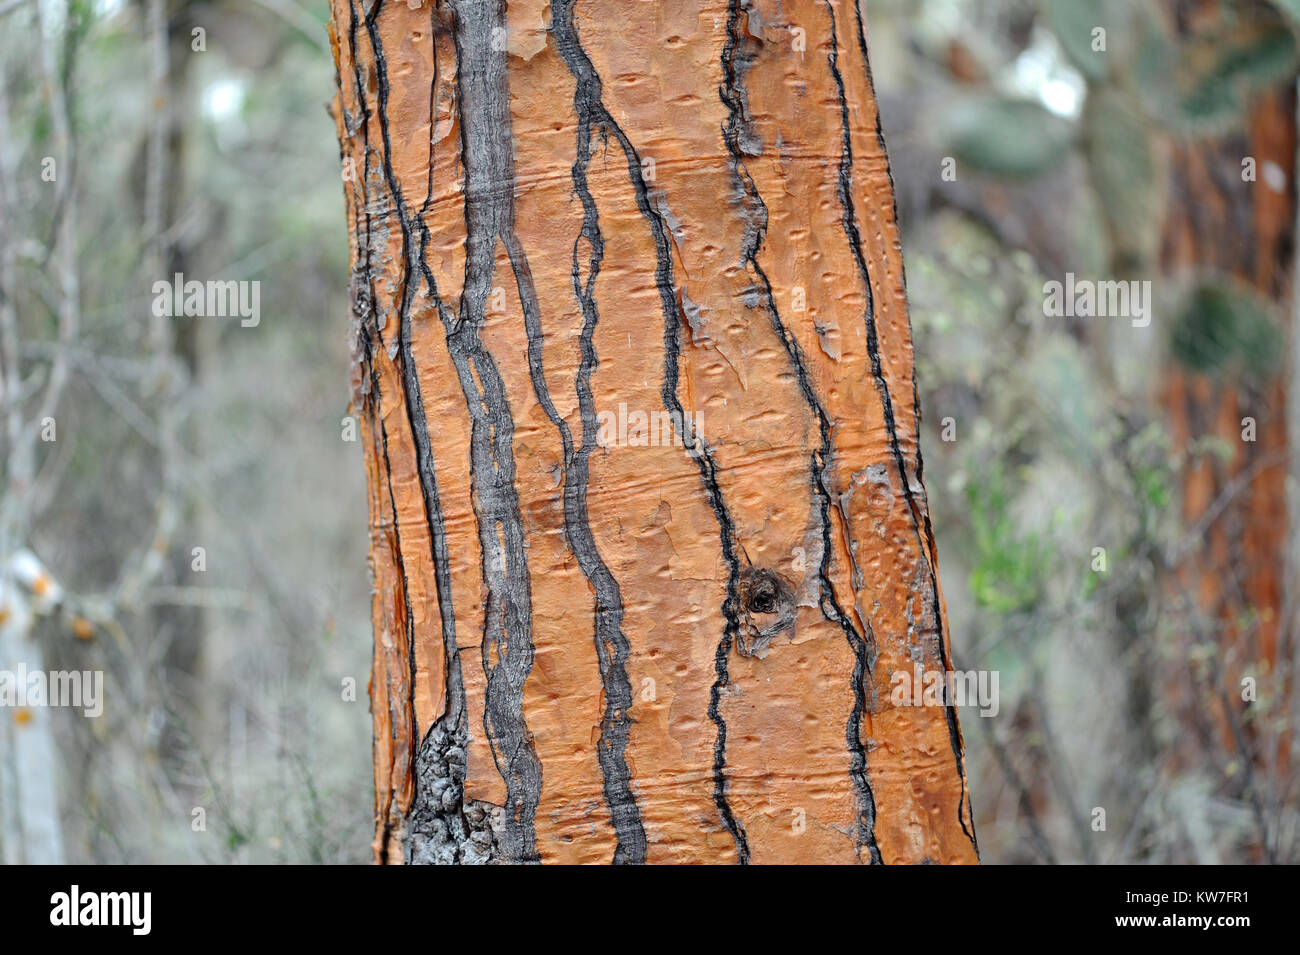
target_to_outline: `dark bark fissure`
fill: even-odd
[[[604,106],[601,80],[579,40],[573,18],[573,0],[556,0],[552,5],[552,32],[559,53],[577,82],[576,96],[589,117],[617,140],[625,156],[638,210],[649,226],[656,249],[656,277],[664,319],[664,376],[661,395],[666,410],[679,421],[685,420],[677,391],[679,377],[680,329],[685,322],[674,289],[671,242],[661,213],[652,206],[643,177],[641,160],[629,138]],[[683,441],[690,440],[709,504],[719,525],[722,554],[729,569],[724,604],[725,630],[715,652],[715,680],[711,688],[708,714],[716,729],[713,771],[715,804],[725,827],[732,834],[740,864],[748,864],[749,850],[744,828],[733,814],[727,796],[727,781],[725,773],[727,728],[720,712],[721,689],[729,683],[728,658],[740,626],[737,592],[740,567],[735,545],[735,529],[721,493],[711,449],[700,435],[683,435]]]
[[[562,434],[567,462],[565,493],[566,528],[581,569],[596,591],[596,625],[595,642],[602,676],[605,704],[597,753],[604,780],[605,794],[618,840],[615,863],[644,864],[647,840],[630,784],[630,773],[625,756],[631,724],[632,691],[626,667],[630,649],[622,628],[623,606],[620,588],[598,552],[590,525],[587,506],[590,452],[595,448],[597,429],[590,378],[600,363],[594,345],[594,332],[600,316],[594,290],[605,252],[597,208],[589,187],[586,170],[590,162],[594,114],[580,87],[575,86],[574,107],[577,120],[575,161],[572,166],[573,187],[583,206],[583,227],[573,246],[572,282],[584,319],[579,341],[581,361],[575,384],[582,425],[582,443],[575,453],[567,426],[547,407]],[[582,284],[579,251],[582,238],[590,244],[586,284]],[[536,364],[540,373],[540,353]]]
[[[407,621],[408,685],[412,740],[413,799],[405,821],[405,862],[487,862],[496,854],[488,806],[464,801],[465,749],[467,742],[464,690],[456,636],[448,551],[436,475],[416,367],[410,345],[410,313],[413,294],[409,279],[413,268],[410,239],[410,225],[391,168],[386,114],[388,90],[385,66],[373,19],[378,13],[377,5],[366,22],[379,80],[379,114],[385,149],[384,177],[403,231],[404,272],[397,347],[401,361],[395,365],[402,382],[407,418],[415,442],[425,517],[430,536],[444,652],[444,694],[447,708],[416,747],[414,741],[418,723],[414,700],[416,671],[413,623],[409,608],[409,588],[391,484],[391,467],[387,452],[388,437],[379,404],[379,388],[367,337],[365,363],[372,370],[373,420],[378,422],[383,437],[384,457],[395,530],[396,554],[403,580],[403,600]],[[365,185],[369,177],[369,111],[356,54],[357,10],[352,3],[349,42],[367,166],[360,181]],[[361,207],[366,213],[365,267],[367,306],[364,313],[373,317],[372,227],[368,197],[364,188]],[[380,862],[388,861],[387,838],[380,844]],[[382,334],[374,322],[373,341],[383,344]]]
[[[451,3],[457,63],[458,106],[467,244],[464,283],[457,318],[440,300],[426,261],[421,266],[444,325],[448,348],[463,391],[471,421],[471,471],[482,551],[482,570],[488,590],[482,654],[486,682],[484,725],[508,793],[504,837],[509,861],[537,862],[535,819],[542,783],[542,770],[523,712],[523,690],[533,662],[531,587],[518,494],[513,446],[514,422],[502,378],[494,358],[480,338],[495,268],[496,243],[508,231],[514,184],[505,52],[493,50],[493,30],[504,29],[504,4],[499,0]]]
[[[950,741],[961,786],[958,811],[958,819],[978,858],[979,852],[977,835],[974,829],[973,812],[963,758],[957,711],[954,702],[949,700],[946,707]],[[898,194],[886,145],[881,111],[877,106],[875,129],[877,145],[884,162],[891,199],[892,221],[899,224]],[[855,4],[856,33],[859,49],[864,65],[866,82],[873,102],[879,104],[872,71],[861,1]],[[952,666],[944,638],[945,618],[941,611],[936,570],[932,564],[928,569],[932,588],[932,606],[939,631],[938,649],[942,668],[946,670]],[[915,476],[918,483],[924,489],[924,464],[919,438],[921,431],[921,405],[915,361],[912,365],[912,385],[914,430],[917,436]],[[921,510],[925,539],[922,543],[923,553],[933,553],[934,532],[929,508]],[[900,279],[905,302],[907,297],[906,263],[900,260]],[[911,500],[910,486],[908,490],[909,504]],[[970,827],[966,821],[969,815]]]
[[[563,499],[566,541],[594,592],[594,636],[605,704],[597,753],[603,776],[605,795],[618,842],[613,861],[617,864],[640,864],[645,862],[645,834],[630,783],[630,771],[625,756],[631,724],[632,693],[626,667],[630,647],[622,629],[623,605],[619,586],[600,554],[588,519],[587,496],[589,477],[588,458],[595,445],[596,419],[589,388],[590,376],[596,360],[592,340],[596,316],[594,299],[590,295],[583,301],[582,362],[575,385],[579,396],[583,433],[583,446],[575,451],[572,431],[553,403],[545,377],[541,312],[526,255],[513,229],[513,192],[501,235],[515,278],[527,333],[529,373],[535,396],[560,436],[565,473]],[[584,203],[584,235],[594,223],[594,208]]]
[[[854,706],[844,731],[850,757],[850,771],[858,801],[857,847],[860,853],[864,848],[872,865],[882,863],[874,832],[876,807],[867,772],[867,759],[860,730],[865,709],[865,680],[874,663],[874,639],[868,630],[865,636],[858,633],[838,603],[829,576],[831,537],[830,512],[830,463],[834,456],[830,422],[811,382],[802,350],[781,319],[769,277],[756,259],[767,234],[768,211],[755,182],[744,165],[742,138],[751,150],[758,137],[745,134],[745,104],[741,77],[747,58],[740,50],[740,24],[743,6],[748,8],[748,0],[730,0],[727,25],[728,37],[722,56],[724,82],[719,94],[730,115],[723,133],[731,158],[732,169],[746,199],[746,237],[740,260],[759,280],[775,334],[779,337],[794,371],[803,397],[818,421],[820,448],[810,456],[810,488],[819,501],[822,547],[819,566],[820,609],[825,618],[841,627],[855,659],[852,687]]]
[[[949,699],[946,708],[949,740],[957,766],[957,775],[962,784],[962,792],[957,805],[957,819],[975,851],[976,859],[979,855],[979,839],[975,833],[975,814],[970,801],[970,790],[966,778],[966,765],[962,758],[961,730],[957,726],[957,705]],[[917,364],[911,365],[911,406],[913,410],[913,425],[917,438],[917,483],[923,487],[926,483],[926,464],[920,450],[920,388],[917,381]],[[877,108],[876,113],[876,143],[885,162],[885,174],[889,179],[889,192],[894,222],[898,223],[898,191],[894,184],[893,171],[885,141],[884,123]],[[939,577],[930,566],[930,579],[932,590],[932,607],[939,630],[939,661],[945,670],[952,666],[944,640],[944,619],[939,600]],[[873,102],[877,104],[875,76],[871,74],[871,57],[867,50],[867,30],[862,18],[862,5],[857,3],[858,46],[867,75],[867,86]],[[924,530],[923,552],[935,553],[935,534],[928,507],[922,510],[922,523]],[[907,265],[900,260],[898,272],[905,301],[907,297]],[[910,486],[906,493],[911,504]],[[970,827],[965,823],[970,816]]]
[[[353,200],[358,212],[358,247],[364,250],[364,262],[360,274],[353,277],[353,305],[358,325],[356,331],[362,366],[369,379],[364,401],[383,462],[392,524],[392,547],[402,585],[402,610],[408,655],[413,647],[413,623],[409,610],[409,584],[401,547],[400,528],[392,485],[387,432],[382,413],[382,394],[374,365],[373,344],[383,342],[375,316],[373,288],[374,275],[371,248],[374,232],[370,213],[368,182],[371,152],[368,133],[369,114],[356,65],[356,12],[353,6],[348,38],[360,113],[360,126],[363,137],[363,166],[359,180],[361,196],[354,191]],[[385,795],[386,803],[382,811],[384,831],[379,841],[380,863],[388,862],[388,831],[392,795],[391,790]],[[406,703],[414,720],[413,679],[409,679]],[[401,741],[390,737],[391,744],[414,747],[410,740]],[[393,699],[390,682],[385,697],[390,706]],[[365,216],[364,234],[360,230],[360,218],[363,211]],[[413,677],[414,670],[408,656],[408,668]],[[390,718],[394,727],[399,721]]]
[[[935,651],[943,670],[951,667],[944,643],[943,620],[935,571],[929,556],[926,535],[931,534],[928,516],[922,521],[920,508],[912,491],[898,435],[892,400],[884,373],[875,319],[874,292],[855,216],[853,197],[853,158],[849,109],[844,79],[838,65],[839,51],[836,17],[831,0],[825,0],[830,25],[828,63],[837,91],[841,121],[842,149],[839,170],[839,197],[843,209],[842,224],[863,283],[866,300],[864,316],[868,350],[873,376],[881,402],[882,414],[896,468],[917,538],[920,558],[925,562],[929,580],[929,601],[935,627]],[[973,831],[967,824],[965,812],[969,796],[962,758],[962,746],[955,705],[945,692],[944,706],[950,744],[962,784],[957,817],[963,830],[978,853]],[[865,63],[869,63],[860,8],[858,12],[858,37]],[[877,137],[882,138],[878,122]]]
[[[369,390],[367,407],[384,462],[404,617],[408,679],[404,701],[417,736],[415,636],[379,387],[371,343],[387,348],[401,383],[430,537],[443,641],[446,710],[414,749],[414,796],[406,821],[406,862],[538,862],[535,825],[543,773],[523,711],[524,685],[533,667],[532,594],[513,448],[514,423],[504,380],[493,355],[481,339],[501,241],[521,301],[532,391],[560,437],[564,467],[563,510],[566,541],[594,594],[594,636],[604,701],[597,755],[617,844],[614,863],[644,863],[647,840],[627,761],[633,702],[622,590],[598,549],[588,510],[589,462],[597,434],[591,379],[600,362],[593,338],[600,317],[594,288],[606,253],[597,208],[587,177],[594,136],[615,138],[624,155],[635,200],[656,248],[655,278],[664,318],[661,401],[674,420],[686,420],[679,396],[683,314],[675,286],[672,240],[666,208],[648,189],[638,151],[603,102],[603,83],[577,35],[573,0],[553,0],[551,30],[558,52],[576,82],[577,156],[570,171],[584,220],[573,246],[572,285],[583,314],[576,385],[581,443],[555,407],[545,375],[543,317],[525,251],[514,230],[515,169],[506,56],[504,0],[454,0],[432,9],[434,74],[430,87],[429,180],[423,207],[411,214],[393,169],[387,113],[390,87],[377,23],[383,0],[363,15],[374,62],[378,123],[383,139],[382,173],[391,207],[379,209],[381,220],[395,218],[401,229],[402,267],[396,341],[385,343],[375,310],[374,230],[368,193],[371,158],[365,85],[357,59],[357,0],[349,0],[352,18],[348,37],[366,157],[357,216],[365,215],[364,272],[366,304],[357,313]],[[470,420],[469,469],[486,592],[481,660],[486,678],[484,728],[506,790],[506,807],[494,824],[490,805],[464,801],[467,710],[456,631],[449,555],[430,435],[411,340],[413,314],[422,284],[442,325]],[[858,808],[856,843],[874,865],[882,862],[874,831],[876,811],[862,731],[877,650],[869,620],[856,627],[836,597],[830,576],[835,452],[831,422],[815,390],[802,348],[781,319],[770,280],[758,260],[768,229],[768,209],[744,163],[757,141],[747,123],[743,72],[751,55],[741,48],[742,17],[749,17],[749,0],[730,0],[720,96],[729,113],[723,132],[747,222],[740,263],[753,277],[808,407],[817,419],[820,445],[809,457],[809,487],[818,504],[822,552],[817,573],[821,615],[841,628],[854,656],[854,705],[844,733]],[[442,300],[426,257],[431,236],[425,218],[433,198],[433,129],[439,76],[437,30],[454,42],[466,244],[463,288],[456,309]],[[871,277],[855,217],[850,122],[832,4],[826,0],[831,22],[829,65],[838,90],[842,137],[839,184],[843,228],[865,288],[867,348],[890,446],[930,582],[929,604],[941,665],[949,667],[932,551],[933,531],[912,490],[881,358]],[[722,696],[729,683],[729,655],[741,631],[739,540],[723,495],[713,451],[701,435],[684,435],[720,532],[721,555],[729,568],[707,715],[716,728],[713,756],[714,803],[742,864],[750,862],[747,836],[729,803]],[[959,825],[979,852],[965,815],[969,802],[953,701],[944,700],[949,736],[961,781]],[[590,244],[584,283],[580,258],[583,238]],[[866,63],[865,33],[858,10],[858,37]]]
[[[365,17],[377,74],[380,125],[385,146],[384,169],[395,215],[401,227],[404,264],[399,325],[400,368],[431,536],[447,658],[447,710],[421,742],[415,765],[415,797],[407,821],[407,859],[414,862],[491,861],[500,854],[510,861],[536,861],[532,821],[540,788],[540,771],[522,715],[522,684],[531,666],[531,612],[517,500],[513,494],[513,465],[510,461],[508,493],[483,495],[495,504],[493,528],[479,527],[485,555],[498,541],[495,527],[503,526],[511,563],[499,559],[499,550],[484,562],[490,590],[483,655],[488,684],[485,726],[501,769],[500,748],[505,750],[506,767],[501,771],[507,787],[507,810],[498,847],[489,805],[464,801],[465,749],[468,738],[459,654],[456,648],[448,556],[425,413],[410,341],[411,310],[423,274],[441,316],[444,311],[424,258],[429,233],[421,215],[419,222],[420,242],[414,243],[414,226],[393,171],[387,119],[388,78],[384,53],[378,37],[377,20],[380,3]],[[498,434],[500,417],[509,418],[502,385],[487,354],[473,354],[474,368],[485,382],[485,394],[477,395],[464,353],[457,366],[471,411],[490,416]],[[499,457],[483,470],[485,454],[474,460],[474,475],[496,474]],[[496,667],[488,660],[489,644],[501,652]],[[483,420],[474,417],[475,435],[483,437]],[[472,457],[484,450],[482,440],[472,443]],[[523,567],[522,582],[509,571]],[[507,630],[500,625],[502,612],[509,622]],[[414,658],[410,678],[414,687]]]

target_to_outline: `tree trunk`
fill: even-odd
[[[362,422],[369,482],[373,582],[376,857],[379,862],[977,862],[956,707],[896,704],[896,681],[949,670],[948,636],[922,477],[912,347],[890,173],[878,126],[861,14],[853,2],[605,2],[465,0],[436,3],[332,0],[332,28],[339,88],[335,107],[351,233],[355,409]]]
[[[1288,563],[1287,479],[1289,455],[1285,361],[1272,373],[1231,368],[1208,373],[1171,364],[1162,378],[1161,399],[1168,413],[1175,447],[1186,450],[1197,440],[1217,439],[1232,452],[1221,460],[1203,452],[1188,468],[1182,487],[1182,515],[1192,534],[1198,557],[1175,570],[1184,608],[1185,636],[1174,652],[1169,707],[1182,731],[1175,756],[1180,770],[1208,765],[1227,791],[1254,806],[1258,826],[1257,857],[1271,860],[1275,848],[1266,823],[1288,799],[1290,734],[1286,719],[1292,687],[1289,623],[1284,618]],[[1173,192],[1163,232],[1162,267],[1168,274],[1222,276],[1265,302],[1275,303],[1284,325],[1290,325],[1297,206],[1294,176],[1297,141],[1296,100],[1292,80],[1260,96],[1251,107],[1244,132],[1174,148],[1171,165]],[[1223,349],[1241,330],[1209,328],[1203,348]],[[1243,682],[1247,677],[1255,682],[1260,703],[1243,703]],[[1243,182],[1243,161],[1249,159],[1258,169],[1257,178]],[[1279,347],[1294,332],[1286,326],[1276,334]]]

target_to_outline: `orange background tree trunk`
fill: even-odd
[[[339,87],[335,106],[351,235],[355,406],[363,425],[369,481],[373,580],[376,857],[379,862],[976,862],[977,856],[955,707],[894,705],[892,677],[949,668],[948,635],[921,470],[913,357],[892,185],[867,64],[866,27],[854,2],[567,2],[333,2],[332,27]]]
[[[1209,764],[1228,786],[1258,807],[1289,799],[1287,716],[1291,691],[1287,649],[1289,622],[1283,620],[1289,543],[1286,491],[1289,445],[1284,360],[1271,375],[1231,368],[1215,375],[1181,367],[1174,361],[1162,376],[1161,391],[1176,448],[1187,450],[1195,441],[1213,437],[1232,450],[1230,458],[1201,453],[1190,462],[1181,487],[1182,517],[1195,536],[1196,556],[1175,570],[1183,633],[1166,686],[1170,712],[1182,728],[1176,768]],[[1231,280],[1263,301],[1279,304],[1279,347],[1290,338],[1297,207],[1294,176],[1297,141],[1296,98],[1291,81],[1261,94],[1251,106],[1242,132],[1207,141],[1174,145],[1171,157],[1171,194],[1162,239],[1162,271],[1176,278],[1199,274]],[[1242,703],[1242,678],[1253,677],[1270,715],[1252,721],[1257,706]],[[1243,182],[1243,159],[1254,160],[1258,177]],[[1243,441],[1246,420],[1254,422],[1254,437]],[[1273,850],[1260,839],[1261,859]]]

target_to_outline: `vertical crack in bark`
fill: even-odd
[[[839,196],[843,209],[843,226],[864,285],[867,305],[865,312],[867,343],[873,374],[881,401],[883,417],[891,448],[920,549],[921,558],[925,561],[930,581],[930,602],[937,632],[938,654],[943,670],[950,668],[944,636],[944,627],[936,574],[926,538],[933,539],[928,514],[921,518],[922,510],[915,500],[898,436],[892,401],[884,375],[875,320],[874,294],[855,216],[852,194],[853,161],[849,109],[843,76],[838,65],[839,52],[835,12],[832,0],[825,0],[830,23],[830,50],[827,60],[836,85],[841,119],[842,151],[839,172]],[[964,768],[961,738],[954,701],[945,697],[945,713],[950,742],[961,783],[958,811],[958,820],[964,833],[979,853],[972,826],[967,825],[969,794]],[[870,65],[860,7],[855,0],[858,40],[864,62]],[[877,108],[877,136],[883,152],[883,137]],[[874,88],[868,66],[868,82],[874,96]],[[918,442],[918,481],[920,477],[920,451]],[[916,401],[915,372],[913,372],[913,394]],[[891,171],[891,194],[894,194]]]
[[[744,128],[744,97],[739,65],[741,17],[748,18],[748,0],[730,0],[727,25],[728,37],[722,56],[724,83],[718,92],[730,115],[722,133],[731,157],[732,172],[742,188],[746,203],[746,235],[741,260],[759,280],[772,325],[787,354],[806,404],[817,418],[821,445],[810,457],[810,487],[818,499],[822,526],[822,550],[819,568],[820,608],[825,617],[840,626],[855,657],[852,688],[854,705],[844,733],[850,756],[850,772],[858,802],[857,843],[859,854],[865,849],[872,864],[883,863],[874,833],[876,807],[867,772],[867,757],[860,733],[865,706],[865,678],[874,665],[874,638],[869,631],[861,636],[838,604],[829,576],[831,541],[829,464],[833,456],[830,421],[812,386],[803,352],[782,321],[769,277],[756,259],[767,233],[768,211],[755,182],[745,167],[741,139]]]
[[[509,861],[537,862],[535,819],[542,783],[542,770],[523,712],[523,690],[533,663],[531,585],[518,495],[513,447],[514,424],[504,384],[494,358],[479,338],[495,268],[495,249],[508,224],[514,185],[505,50],[493,50],[493,31],[505,29],[503,0],[468,0],[450,3],[454,16],[453,38],[457,56],[458,106],[467,244],[464,283],[456,319],[438,297],[427,262],[422,267],[447,333],[447,343],[470,413],[472,479],[487,596],[482,657],[486,680],[484,725],[508,793],[503,839]]]
[[[630,647],[622,629],[623,605],[620,587],[599,552],[590,524],[587,503],[590,452],[595,447],[596,419],[590,391],[590,376],[597,361],[592,340],[597,316],[594,298],[589,287],[585,296],[574,284],[585,313],[580,345],[582,360],[576,383],[583,430],[583,444],[575,450],[571,429],[554,405],[545,376],[544,339],[540,307],[526,254],[514,230],[514,192],[504,195],[500,233],[510,261],[522,307],[528,344],[528,367],[535,396],[560,436],[565,472],[563,499],[566,538],[581,570],[595,592],[594,635],[605,703],[597,754],[604,781],[604,789],[618,843],[614,857],[615,864],[644,864],[647,839],[630,782],[630,771],[625,756],[631,724],[632,691],[626,668]],[[595,220],[595,205],[585,187],[585,172],[581,172],[584,212],[583,234],[593,242],[592,282],[604,247]],[[511,154],[508,181],[513,182],[515,176]],[[575,184],[580,173],[575,162]],[[575,244],[575,277],[578,269]]]
[[[401,604],[404,621],[408,674],[405,700],[411,723],[415,723],[413,646],[414,642],[413,618],[409,611],[409,583],[401,545],[400,528],[391,478],[391,463],[388,451],[388,433],[383,418],[378,374],[373,363],[373,344],[382,341],[375,317],[373,286],[374,275],[372,254],[373,226],[370,214],[368,184],[370,148],[368,122],[370,114],[365,98],[356,56],[356,9],[352,6],[348,38],[361,122],[364,167],[359,178],[360,198],[354,185],[353,200],[357,217],[359,248],[363,251],[364,259],[359,275],[353,275],[353,306],[357,324],[357,342],[362,352],[362,364],[370,380],[363,402],[371,422],[372,433],[378,437],[391,513],[393,554],[401,580]],[[377,824],[380,828],[378,843],[378,860],[382,865],[388,862],[389,839],[392,823],[390,817],[393,791],[391,785],[383,796],[384,806],[376,806]],[[407,734],[408,768],[415,757],[414,734]],[[391,672],[385,698],[391,707]],[[363,211],[365,219],[364,233],[360,230]]]
[[[402,383],[406,412],[416,448],[423,507],[430,538],[443,642],[445,711],[432,723],[429,734],[415,746],[418,731],[414,703],[416,673],[413,621],[408,609],[408,679],[412,724],[413,795],[405,823],[405,862],[470,862],[490,859],[491,849],[480,833],[483,813],[464,806],[464,752],[469,737],[464,719],[465,701],[451,587],[449,552],[421,390],[410,341],[410,316],[413,294],[410,278],[418,262],[411,245],[410,226],[391,166],[386,113],[388,92],[386,68],[375,27],[378,5],[366,22],[379,81],[379,115],[385,150],[383,174],[402,226],[404,265],[398,348],[402,360],[396,366]],[[366,153],[369,157],[369,109],[356,55],[357,9],[350,2],[349,46]],[[373,269],[370,242],[370,210],[366,199],[365,306],[359,309],[359,316],[373,316]],[[387,432],[378,403],[380,391],[376,373],[371,369],[375,413],[383,438],[384,458],[395,527],[398,516],[392,491]],[[402,571],[404,602],[408,584],[398,536],[398,560]],[[380,848],[380,863],[388,862],[386,839]],[[382,344],[382,334],[375,323],[372,340]],[[365,338],[366,364],[370,368],[369,337]],[[431,95],[437,76],[436,62]]]
[[[379,424],[380,445],[391,512],[393,548],[401,583],[401,610],[404,618],[403,627],[408,670],[406,692],[404,702],[408,709],[411,728],[405,739],[394,739],[394,743],[399,743],[407,748],[408,767],[415,762],[416,750],[414,743],[417,722],[414,695],[414,641],[415,637],[413,616],[410,611],[409,590],[409,580],[402,551],[400,528],[395,496],[392,485],[387,428],[383,421],[378,375],[372,371],[372,393],[371,398],[375,421]],[[388,863],[388,839],[384,838],[380,846],[380,864]],[[386,811],[384,823],[386,836],[390,825]],[[391,685],[387,698],[391,707],[392,697]],[[387,797],[391,805],[391,787]],[[396,724],[396,720],[390,720],[390,724]]]
[[[620,587],[599,552],[590,524],[587,502],[590,454],[596,443],[597,426],[590,379],[599,362],[593,341],[599,316],[594,289],[605,251],[596,207],[585,173],[591,157],[594,109],[586,97],[590,90],[575,86],[574,107],[577,118],[576,145],[577,155],[572,167],[573,186],[583,206],[583,227],[573,246],[572,282],[584,319],[580,337],[580,365],[575,384],[582,427],[582,443],[575,451],[569,426],[557,413],[545,389],[542,360],[542,336],[535,314],[529,326],[529,359],[539,400],[561,435],[566,465],[564,500],[566,532],[581,569],[595,591],[595,644],[603,684],[604,708],[597,754],[603,775],[605,796],[618,841],[614,864],[645,864],[646,837],[639,809],[631,789],[626,753],[631,725],[632,690],[626,667],[631,648],[622,629],[623,605]],[[586,286],[582,285],[579,250],[582,237],[591,245]]]
[[[475,436],[471,443],[477,501],[487,501],[492,526],[484,527],[483,513],[476,508],[480,537],[484,542],[484,575],[489,591],[483,655],[488,681],[485,726],[506,785],[508,806],[500,846],[507,861],[537,861],[533,823],[542,776],[522,714],[522,687],[532,664],[531,619],[522,529],[514,487],[510,428],[503,436],[500,419],[511,422],[502,384],[473,327],[462,350],[449,345],[469,408]],[[401,227],[403,266],[397,350],[432,545],[444,640],[447,711],[433,725],[418,749],[414,800],[408,816],[407,858],[414,862],[470,862],[495,860],[497,853],[483,807],[464,802],[465,750],[468,741],[463,684],[451,602],[449,558],[426,417],[410,337],[411,313],[422,275],[445,328],[452,326],[425,260],[429,232],[422,213],[413,221],[392,167],[387,112],[389,89],[386,62],[377,24],[382,0],[365,16],[378,85],[378,119],[384,143],[384,170],[394,213]],[[490,282],[494,238],[488,237],[488,268],[481,281]],[[503,527],[508,555],[502,558],[496,527]],[[479,480],[485,473],[498,481],[487,493]],[[470,366],[472,362],[486,390],[480,395]],[[489,429],[498,437],[495,449],[486,447]],[[492,665],[488,658],[489,645],[498,651],[498,664]],[[509,468],[501,468],[503,438]],[[411,681],[414,685],[415,664],[411,658]],[[477,319],[481,324],[484,290]]]
[[[576,80],[580,97],[593,121],[615,137],[624,153],[638,209],[650,228],[656,248],[656,280],[664,316],[664,377],[660,395],[667,411],[685,421],[677,390],[679,377],[680,327],[685,322],[674,289],[671,241],[661,214],[652,207],[643,177],[640,158],[630,140],[603,103],[601,80],[580,42],[573,19],[573,0],[552,0],[552,32],[561,57]],[[727,726],[720,713],[721,690],[729,683],[728,658],[740,626],[736,591],[740,570],[735,544],[735,529],[721,493],[712,452],[702,436],[695,435],[691,444],[710,506],[719,524],[722,554],[729,570],[723,609],[726,629],[715,651],[715,680],[711,687],[708,714],[716,729],[713,767],[715,804],[723,823],[734,839],[739,863],[749,864],[749,850],[744,828],[734,816],[727,797],[726,760]]]
[[[411,341],[409,307],[403,309],[399,338],[404,384],[418,424],[417,459],[429,517],[444,643],[446,712],[432,724],[417,753],[415,794],[406,827],[405,860],[408,864],[486,864],[498,861],[499,848],[494,827],[493,806],[465,799],[464,788],[468,742],[467,708],[451,593],[449,552],[428,434],[427,423]],[[436,303],[437,291],[427,267],[426,252],[430,235],[425,220],[433,200],[435,156],[433,135],[441,70],[436,36],[439,28],[436,12],[430,8],[433,69],[430,82],[428,175],[425,200],[415,221],[420,233],[418,250],[407,261],[407,276],[419,268]]]

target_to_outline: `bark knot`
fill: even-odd
[[[784,577],[772,569],[750,567],[741,572],[737,588],[737,594],[742,612],[741,629],[736,649],[742,656],[764,658],[773,638],[785,632],[793,639],[795,626],[795,587]]]

